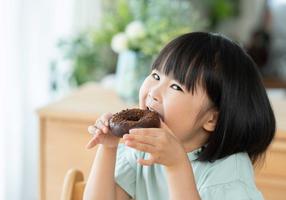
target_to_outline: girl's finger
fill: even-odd
[[[102,134],[103,133],[101,129],[96,129],[95,134],[98,135]]]
[[[109,128],[105,126],[102,128],[102,132],[106,134],[109,132]]]
[[[109,126],[109,121],[113,114],[111,113],[106,113],[102,115],[102,120],[103,124],[107,127]]]
[[[93,135],[94,135],[96,131],[96,127],[91,125],[92,126],[88,126],[88,132]]]
[[[155,147],[157,143],[157,138],[156,138],[152,136],[140,134],[125,134],[123,137],[123,141],[127,141],[129,140],[137,142],[146,144],[151,145]]]
[[[136,128],[129,130],[129,134],[140,135],[146,135],[156,137],[158,136],[158,128]]]
[[[154,153],[155,151],[155,147],[151,145],[138,142],[128,140],[125,142],[125,146],[126,144],[127,146],[135,149],[139,151],[150,153]]]
[[[96,121],[95,126],[99,129],[101,129],[103,133],[108,133],[109,131],[109,122],[108,122],[110,118],[112,115],[111,113],[107,113],[103,115],[98,119]]]
[[[100,129],[101,129],[105,126],[104,123],[100,117],[99,119],[97,119],[94,125],[95,126]]]
[[[142,165],[149,166],[153,165],[154,163],[155,165],[155,161],[152,156],[150,159],[146,160],[142,159],[138,159],[137,162]]]
[[[91,139],[88,143],[85,148],[88,149],[89,149],[97,145],[99,140],[98,137],[95,137]]]
[[[99,130],[103,133],[108,133],[109,129],[109,128],[103,125],[101,121],[100,123],[98,120],[97,125],[90,126],[88,127],[88,131],[90,134],[94,134],[99,131],[96,130]]]

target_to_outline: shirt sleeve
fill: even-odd
[[[115,180],[118,185],[123,189],[133,198],[135,198],[136,182],[136,168],[137,164],[136,160],[136,155],[133,150],[129,148],[122,144],[119,144],[117,152],[116,162],[115,171]]]
[[[257,188],[249,186],[244,183],[240,181],[234,181],[234,182],[216,185],[204,188],[199,191],[202,200],[230,200],[228,199],[235,200],[263,200],[263,196],[262,196],[261,192],[258,191]]]

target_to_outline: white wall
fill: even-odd
[[[59,55],[55,46],[58,39],[63,36],[68,36],[95,23],[100,15],[98,1],[96,0],[87,0],[83,1],[73,0],[0,0],[0,200],[34,200],[38,199],[38,118],[36,114],[36,109],[48,103],[52,98],[50,91],[50,78],[49,73],[50,61]]]

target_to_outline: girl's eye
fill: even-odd
[[[160,80],[160,78],[158,74],[156,73],[152,73],[152,77],[156,80]]]
[[[179,91],[183,91],[183,89],[179,86],[176,84],[172,84],[171,87],[172,88]]]

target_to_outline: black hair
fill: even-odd
[[[213,161],[238,152],[247,152],[253,163],[262,156],[273,139],[275,132],[275,120],[273,112],[263,84],[261,76],[255,64],[248,54],[236,43],[222,35],[213,33],[197,32],[193,32],[182,35],[173,40],[164,47],[153,63],[152,68],[161,71],[167,75],[171,74],[177,81],[185,86],[189,91],[194,92],[198,83],[201,83],[212,103],[219,113],[215,130],[211,133],[206,145],[199,155],[198,160],[205,161]]]

